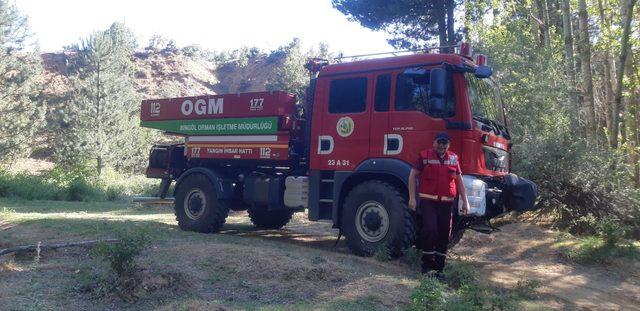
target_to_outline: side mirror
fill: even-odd
[[[444,98],[446,91],[446,71],[441,68],[436,68],[431,70],[430,75],[430,94],[431,98]]]
[[[441,68],[436,68],[431,70],[430,75],[430,97],[429,108],[430,112],[437,114],[444,113],[445,109],[446,79],[446,71]]]
[[[492,70],[490,67],[483,65],[479,66],[475,69],[474,75],[479,78],[487,78],[491,76],[492,74]]]

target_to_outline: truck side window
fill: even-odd
[[[395,111],[412,111],[419,110],[433,117],[439,118],[446,117],[451,117],[455,115],[455,100],[452,75],[451,73],[447,73],[447,94],[445,99],[446,105],[446,112],[443,114],[436,114],[432,112],[430,108],[429,91],[429,73],[425,75],[403,74],[398,75],[396,83]]]
[[[391,74],[385,74],[377,77],[376,82],[375,96],[374,103],[375,111],[389,111],[390,94],[391,84]]]
[[[356,113],[365,111],[366,105],[367,83],[367,77],[358,77],[356,78],[337,79],[330,82],[329,103],[329,113]]]

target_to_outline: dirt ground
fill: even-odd
[[[451,255],[480,266],[490,282],[498,286],[507,288],[516,286],[519,280],[538,280],[542,286],[538,290],[540,301],[547,309],[580,310],[640,310],[640,262],[616,261],[607,266],[586,266],[567,262],[553,246],[557,240],[559,232],[541,228],[531,224],[518,222],[501,226],[501,231],[490,235],[467,231],[463,239],[450,251]],[[323,234],[322,227],[315,225],[301,225],[307,222],[301,218],[297,222],[297,226],[291,224],[290,229],[297,231],[319,236]],[[339,251],[348,251],[346,248]]]
[[[343,239],[335,246],[337,231],[328,223],[306,221],[304,214],[297,214],[283,230],[256,230],[249,222],[244,212],[232,212],[220,234],[199,234],[179,231],[171,212],[165,208],[125,208],[105,205],[86,210],[82,203],[72,206],[49,206],[45,202],[35,207],[19,203],[9,207],[13,212],[0,215],[0,248],[11,245],[79,240],[106,237],[119,226],[138,226],[146,228],[155,237],[152,246],[140,257],[141,275],[153,276],[139,282],[132,294],[138,298],[135,303],[127,302],[105,292],[99,285],[107,271],[106,265],[83,247],[44,252],[36,263],[31,256],[22,257],[0,256],[0,309],[15,310],[33,309],[100,310],[136,309],[193,310],[277,309],[304,310],[377,310],[402,309],[407,306],[412,289],[418,284],[419,273],[402,261],[381,262],[374,259],[354,256],[348,250]],[[489,236],[469,231],[451,252],[451,256],[477,265],[492,286],[511,289],[521,280],[537,280],[541,284],[529,309],[608,310],[640,310],[640,265],[626,261],[604,266],[584,266],[566,262],[552,246],[557,238],[557,233],[524,223],[512,223],[501,227],[502,231]]]

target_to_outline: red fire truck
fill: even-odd
[[[144,100],[141,109],[141,126],[163,130],[169,134],[183,136],[185,143],[153,146],[146,176],[161,179],[161,197],[166,196],[170,184],[175,181],[174,199],[175,213],[181,229],[200,232],[218,232],[223,225],[229,210],[247,210],[252,223],[259,228],[277,229],[287,224],[294,212],[307,211],[310,221],[328,220],[345,235],[350,250],[359,255],[369,255],[385,246],[394,257],[414,243],[415,229],[414,217],[407,206],[407,182],[410,170],[420,150],[429,148],[437,132],[446,132],[451,138],[451,148],[459,157],[471,210],[467,216],[456,215],[453,240],[459,239],[468,227],[486,233],[493,231],[488,220],[512,210],[525,211],[533,209],[537,191],[535,184],[511,173],[511,139],[498,89],[490,77],[492,72],[482,54],[472,58],[470,46],[461,44],[455,53],[421,53],[332,64],[313,59],[306,65],[312,74],[304,106],[300,105],[294,95],[281,91],[199,96],[179,98]]]

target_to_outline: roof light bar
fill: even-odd
[[[467,43],[461,43],[459,47],[459,54],[466,57],[471,58],[473,54],[473,49],[471,44]]]
[[[487,64],[487,56],[483,54],[476,54],[475,59],[475,63],[479,66],[486,66]]]

